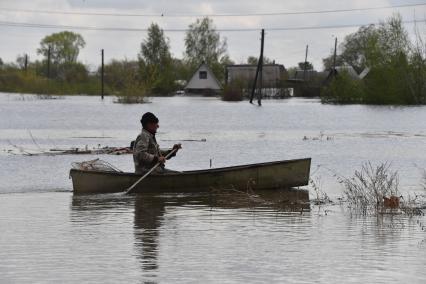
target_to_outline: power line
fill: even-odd
[[[100,27],[61,25],[30,23],[16,22],[0,21],[0,26],[11,27],[37,28],[54,29],[86,30],[91,31],[104,31],[127,32],[146,32],[149,30],[146,28],[135,28],[113,27]],[[270,31],[292,31],[315,30],[332,29],[351,28],[369,25],[376,25],[380,23],[368,23],[366,24],[349,24],[333,25],[311,26],[289,27],[276,27],[264,28],[265,30]],[[263,28],[221,28],[215,30],[221,32],[248,32],[259,31]],[[183,29],[163,29],[163,31],[168,32],[185,32],[189,30],[185,28]],[[426,22],[426,18],[422,20],[401,21],[405,24]]]
[[[383,6],[372,7],[340,9],[308,11],[289,11],[258,13],[246,13],[202,14],[179,14],[167,13],[149,14],[127,13],[115,13],[93,12],[68,11],[52,10],[19,9],[0,7],[0,11],[11,12],[36,13],[47,14],[73,15],[92,16],[103,16],[126,17],[166,17],[181,18],[204,17],[242,17],[265,16],[277,16],[296,15],[319,14],[337,13],[363,11],[389,9],[404,8],[426,6],[426,3],[418,3],[414,4],[407,4]]]

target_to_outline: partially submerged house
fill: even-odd
[[[217,95],[222,88],[220,83],[211,70],[208,65],[203,62],[198,68],[193,75],[185,87],[185,94],[204,95]]]
[[[292,89],[291,94],[298,97],[319,97],[323,81],[327,76],[329,72],[319,72],[315,70],[310,70],[296,69],[289,77],[286,81],[287,86]]]
[[[288,79],[292,80],[309,81],[311,81],[317,77],[318,72],[315,70],[307,70],[297,69],[291,78]]]
[[[239,80],[247,83],[247,86],[251,86],[254,81],[256,73],[257,65],[243,64],[236,65],[226,65],[225,80],[226,84]],[[283,65],[279,64],[264,64],[262,68],[262,86],[265,88],[275,88],[280,87],[281,83],[285,79],[287,75],[287,71]]]
[[[283,65],[274,63],[272,64],[264,64],[262,67],[261,79],[262,77],[262,97],[285,97],[289,96],[288,90],[284,86],[285,80],[287,77],[287,71]],[[225,80],[226,84],[231,84],[235,83],[243,88],[243,91],[247,97],[251,92],[255,80],[257,65],[245,64],[239,64],[237,65],[230,65],[226,66],[225,75]],[[261,86],[258,81],[257,87]]]

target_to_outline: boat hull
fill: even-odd
[[[250,188],[254,190],[275,189],[287,188],[307,185],[309,181],[311,158],[303,159],[273,162],[240,166],[194,171],[189,171],[148,176],[137,185],[134,192],[200,192],[209,191],[217,189],[227,189],[232,188],[238,190],[246,190]],[[71,169],[70,174],[73,184],[73,190],[74,194],[118,193],[124,191],[138,180],[142,176],[132,173],[90,171]]]

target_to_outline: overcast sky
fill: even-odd
[[[30,28],[2,26],[1,22],[11,22],[76,26],[133,28],[144,29],[152,22],[156,22],[164,29],[184,29],[198,17],[167,17],[167,15],[176,14],[196,15],[213,14],[237,14],[291,12],[327,10],[378,7],[422,3],[426,1],[416,0],[359,0],[355,1],[343,0],[217,0],[213,1],[191,0],[168,1],[162,0],[36,0],[0,0],[0,56],[5,62],[14,61],[18,54],[28,53],[31,59],[37,58],[36,51],[40,41],[44,36],[63,29]],[[309,45],[309,61],[313,62],[316,69],[322,69],[322,58],[327,56],[333,47],[335,35],[340,41],[346,35],[357,30],[356,27],[313,30],[283,31],[268,31],[268,28],[286,28],[312,26],[353,25],[375,23],[399,11],[405,21],[411,21],[415,18],[422,20],[426,18],[426,6],[322,14],[234,17],[212,17],[217,29],[250,28],[259,29],[259,31],[231,32],[221,32],[221,36],[227,38],[229,55],[237,63],[245,62],[247,57],[251,55],[258,56],[260,44],[260,28],[266,28],[265,55],[288,67],[293,66],[304,60],[305,46]],[[140,48],[140,43],[146,36],[146,32],[130,32],[73,30],[83,35],[87,46],[81,51],[79,59],[93,69],[98,66],[100,59],[100,49],[105,49],[106,60],[115,59],[135,59]],[[30,12],[1,10],[3,8],[14,9],[68,11],[98,13],[164,14],[166,17],[129,17],[46,14]],[[166,32],[166,36],[170,39],[171,52],[176,57],[183,58],[185,32]],[[407,30],[413,35],[414,25],[406,24]],[[419,25],[422,32],[426,32],[426,24]]]

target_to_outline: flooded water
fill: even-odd
[[[426,168],[426,107],[333,106],[320,104],[318,100],[294,99],[264,102],[261,108],[247,102],[229,103],[212,98],[152,98],[150,104],[136,105],[115,104],[109,97],[104,101],[94,97],[67,97],[57,100],[40,100],[33,96],[0,94],[0,283],[42,283],[46,282],[123,283],[159,282],[164,283],[237,283],[241,282],[258,283],[270,282],[281,283],[424,283],[426,279],[426,217],[409,217],[404,215],[362,216],[351,214],[344,205],[311,206],[310,211],[273,205],[268,202],[254,202],[246,194],[232,193],[185,195],[155,195],[125,196],[121,194],[74,196],[68,174],[71,162],[100,158],[126,171],[133,171],[131,155],[26,156],[22,153],[36,153],[53,148],[127,146],[140,130],[139,117],[146,111],[152,111],[161,119],[157,141],[165,148],[181,141],[184,149],[166,166],[179,170],[209,168],[211,159],[214,167],[297,158],[312,157],[312,177],[334,201],[342,195],[342,188],[333,174],[349,176],[364,162],[370,161],[374,164],[387,161],[400,173],[400,189],[404,194],[423,193],[421,168]],[[265,192],[260,198],[264,201],[277,199]]]

